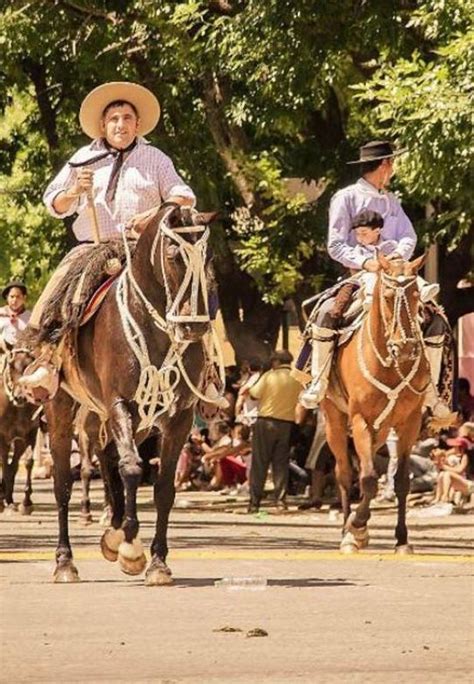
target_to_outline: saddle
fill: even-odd
[[[335,297],[334,303],[330,313],[331,317],[337,321],[335,328],[337,332],[337,347],[345,344],[360,327],[367,312],[363,295],[363,291],[359,282],[352,276],[337,283],[317,296],[312,302],[315,302],[307,322],[307,332],[311,338],[311,326],[317,319],[320,310],[323,304],[329,299]]]

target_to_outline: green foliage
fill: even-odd
[[[474,205],[471,187],[473,174],[474,142],[473,135],[474,87],[474,31],[472,25],[474,6],[472,2],[452,0],[423,2],[407,23],[407,28],[415,28],[427,43],[425,50],[416,49],[408,56],[393,60],[386,58],[371,79],[356,87],[360,104],[353,112],[356,131],[362,122],[374,135],[397,139],[409,148],[409,153],[401,158],[398,167],[398,176],[406,195],[420,204],[430,203],[436,210],[432,220],[424,226],[428,238],[447,238],[453,247],[471,228]]]
[[[71,152],[86,141],[78,129],[77,116],[81,100],[90,89],[105,80],[132,79],[145,84],[158,94],[163,110],[162,121],[149,139],[170,154],[199,197],[199,207],[220,209],[225,215],[225,238],[241,268],[253,276],[266,300],[274,304],[309,284],[321,285],[329,194],[350,179],[345,161],[353,156],[353,149],[373,134],[398,139],[411,149],[400,165],[400,184],[414,206],[432,202],[437,224],[416,223],[420,234],[441,230],[454,240],[467,229],[473,203],[468,187],[472,101],[472,0],[447,0],[355,2],[351,0],[265,0],[230,0],[232,13],[220,12],[215,2],[192,0],[167,1],[143,0],[46,0],[18,2],[0,2],[0,280],[24,273],[36,293],[65,249],[65,230],[62,223],[46,215],[40,199],[47,181]],[[326,179],[326,192],[312,207],[286,194],[284,178]]]

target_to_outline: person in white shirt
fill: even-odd
[[[26,308],[27,289],[23,281],[15,280],[8,283],[2,290],[2,297],[6,301],[6,305],[0,308],[0,353],[12,347],[16,344],[19,335],[26,327],[32,313]]]
[[[93,141],[75,153],[48,186],[44,194],[44,201],[50,213],[57,218],[73,217],[72,229],[80,244],[71,250],[57,268],[33,309],[30,324],[31,328],[39,328],[43,311],[52,294],[74,263],[94,241],[121,239],[123,230],[128,229],[139,235],[155,217],[164,202],[193,207],[196,201],[194,193],[178,174],[170,158],[143,137],[155,128],[160,118],[160,105],[152,92],[140,85],[129,82],[110,82],[97,87],[87,95],[81,106],[79,118],[82,129]],[[50,372],[46,365],[21,378],[22,385],[33,387],[43,386]],[[100,235],[95,234],[91,203],[94,203]]]

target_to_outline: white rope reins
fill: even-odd
[[[411,383],[419,368],[422,358],[427,358],[420,325],[416,318],[412,315],[406,293],[407,289],[415,282],[417,276],[406,277],[402,276],[396,277],[381,273],[381,287],[379,287],[380,307],[388,354],[384,359],[380,353],[372,336],[371,323],[373,313],[371,308],[367,317],[363,322],[357,345],[357,356],[360,369],[365,379],[380,391],[387,396],[389,402],[374,422],[374,429],[379,430],[380,426],[393,409],[401,392],[407,388],[413,393],[419,396],[425,393],[431,381],[421,390],[414,388]],[[395,387],[391,387],[381,382],[370,372],[364,357],[364,335],[366,331],[370,347],[381,365],[386,368],[393,366],[401,380]],[[398,359],[390,350],[398,345],[394,343],[394,333],[399,331],[402,344],[412,343],[416,346],[412,357],[413,363],[408,373],[404,375],[400,367]],[[388,321],[383,300],[384,286],[394,290],[393,317]],[[402,319],[403,311],[408,318],[409,330],[406,330]]]
[[[191,226],[171,229],[165,222],[174,209],[172,207],[162,218],[151,248],[150,261],[154,266],[157,249],[160,244],[161,266],[166,296],[166,308],[165,319],[154,307],[138,284],[133,273],[130,250],[125,233],[123,237],[126,255],[126,267],[119,278],[116,291],[116,300],[125,336],[140,366],[140,376],[134,397],[137,404],[140,421],[138,430],[150,429],[164,412],[171,412],[176,398],[175,391],[182,378],[196,398],[211,403],[217,403],[221,397],[211,399],[205,396],[191,380],[185,367],[183,357],[186,350],[191,343],[187,341],[175,341],[172,326],[177,323],[208,323],[212,328],[207,344],[202,343],[206,362],[218,365],[221,383],[224,388],[225,373],[221,349],[209,317],[205,265],[209,229],[204,226]],[[160,369],[151,362],[146,340],[128,305],[131,290],[137,294],[156,327],[170,338],[170,346]],[[175,242],[186,269],[183,280],[174,299],[171,293],[164,262],[164,241],[165,237]],[[191,284],[190,314],[179,314],[186,292]],[[195,243],[188,242],[179,233],[203,233]],[[198,314],[199,295],[203,298],[204,314]]]

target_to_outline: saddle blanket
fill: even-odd
[[[88,303],[81,318],[79,325],[83,326],[93,317],[100,307],[111,287],[122,271],[119,272],[109,277],[106,281],[101,284],[93,294]]]

